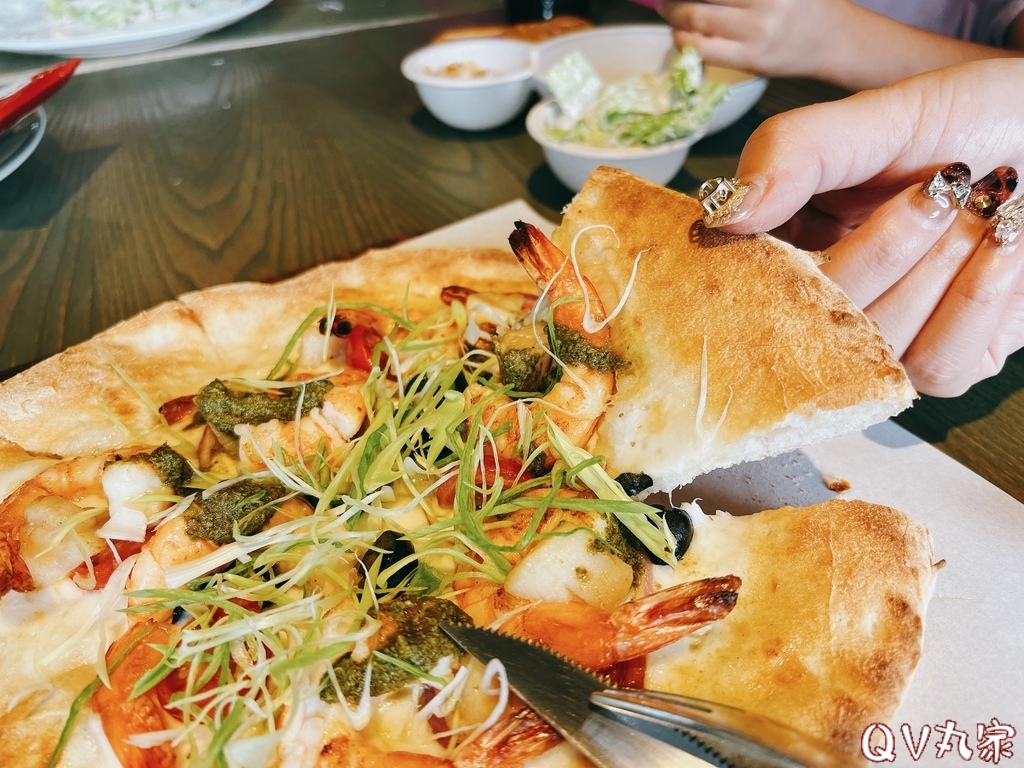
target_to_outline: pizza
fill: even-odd
[[[483,25],[459,27],[445,30],[435,36],[433,42],[443,42],[484,37],[498,37],[532,43],[541,43],[559,36],[593,29],[593,24],[584,18],[570,15],[559,15],[547,20],[523,22],[505,25]]]
[[[245,767],[569,765],[581,762],[545,722],[509,693],[501,665],[472,662],[437,629],[440,621],[490,626],[541,642],[621,684],[682,692],[759,711],[855,752],[863,726],[892,716],[917,662],[935,565],[928,531],[895,509],[846,501],[739,517],[705,514],[695,502],[661,509],[641,500],[711,468],[766,455],[884,418],[907,404],[914,393],[878,332],[804,254],[767,237],[731,238],[702,230],[696,201],[610,169],[600,169],[570,206],[551,241],[530,223],[510,222],[510,250],[378,250],[274,284],[235,284],[200,290],[138,315],[0,384],[0,760],[6,766]]]

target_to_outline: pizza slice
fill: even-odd
[[[690,654],[713,680],[739,660],[792,695],[757,698],[742,675],[712,697],[766,712],[847,747],[858,726],[894,707],[916,661],[932,565],[926,533],[899,513],[882,508],[837,506],[706,521],[698,510],[661,510],[632,499],[598,450],[623,388],[663,352],[657,345],[639,346],[623,320],[634,293],[612,304],[570,245],[569,259],[534,228],[520,222],[510,239],[516,256],[492,251],[376,252],[271,286],[231,285],[190,294],[126,322],[0,385],[0,438],[13,475],[0,504],[0,652],[8,661],[0,678],[0,764],[16,766],[229,764],[243,766],[520,765],[532,760],[573,761],[547,726],[508,694],[500,668],[470,665],[436,630],[440,620],[497,625],[549,644],[626,684],[691,685]],[[802,607],[787,624],[760,606],[794,607]],[[863,600],[837,600],[848,582],[862,588]],[[878,585],[866,589],[867,565],[877,558]],[[797,702],[821,704],[815,718],[798,713]],[[854,686],[866,669],[885,670]]]
[[[613,324],[616,351],[632,362],[617,375],[615,393],[592,450],[606,458],[611,473],[644,473],[652,480],[645,492],[672,490],[711,470],[790,451],[874,424],[908,407],[916,395],[902,368],[877,329],[837,286],[820,273],[812,256],[767,235],[736,237],[705,228],[699,202],[611,167],[597,169],[567,208],[552,240],[588,275],[609,308],[625,300]]]

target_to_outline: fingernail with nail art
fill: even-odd
[[[999,246],[1006,246],[1012,244],[1024,230],[1024,195],[1002,203],[996,210],[992,220],[993,236]]]
[[[971,191],[966,208],[983,217],[989,218],[995,215],[997,209],[1010,198],[1017,186],[1018,178],[1017,172],[1013,167],[1007,166],[997,168],[980,180],[971,185]]]
[[[948,165],[936,172],[933,177],[924,183],[922,190],[927,197],[934,201],[942,208],[962,208],[967,204],[971,191],[971,171],[967,164],[960,162],[956,162]]]
[[[704,210],[703,219],[706,227],[716,227],[738,223],[748,218],[762,197],[763,192],[760,183],[743,181],[733,178],[715,177],[703,183],[698,192],[698,198]]]

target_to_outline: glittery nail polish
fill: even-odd
[[[993,236],[999,246],[1006,246],[1014,243],[1024,230],[1024,195],[1003,203],[998,207],[992,220]]]
[[[938,171],[923,185],[922,190],[926,196],[945,208],[955,207],[962,208],[967,204],[971,191],[970,181],[971,173],[969,166],[961,162],[956,162],[948,165]]]
[[[1011,166],[1002,166],[994,170],[982,179],[971,185],[971,193],[966,207],[982,217],[989,218],[993,216],[1000,205],[1007,201],[1016,189],[1018,178],[1017,171]]]

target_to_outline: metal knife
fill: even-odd
[[[484,629],[441,623],[441,629],[459,645],[482,662],[498,658],[503,664],[510,687],[560,734],[600,768],[620,768],[624,766],[678,766],[686,760],[681,751],[719,768],[854,768],[862,763],[822,742],[771,719],[731,707],[688,697],[643,690],[611,688],[605,680],[537,644]]]

